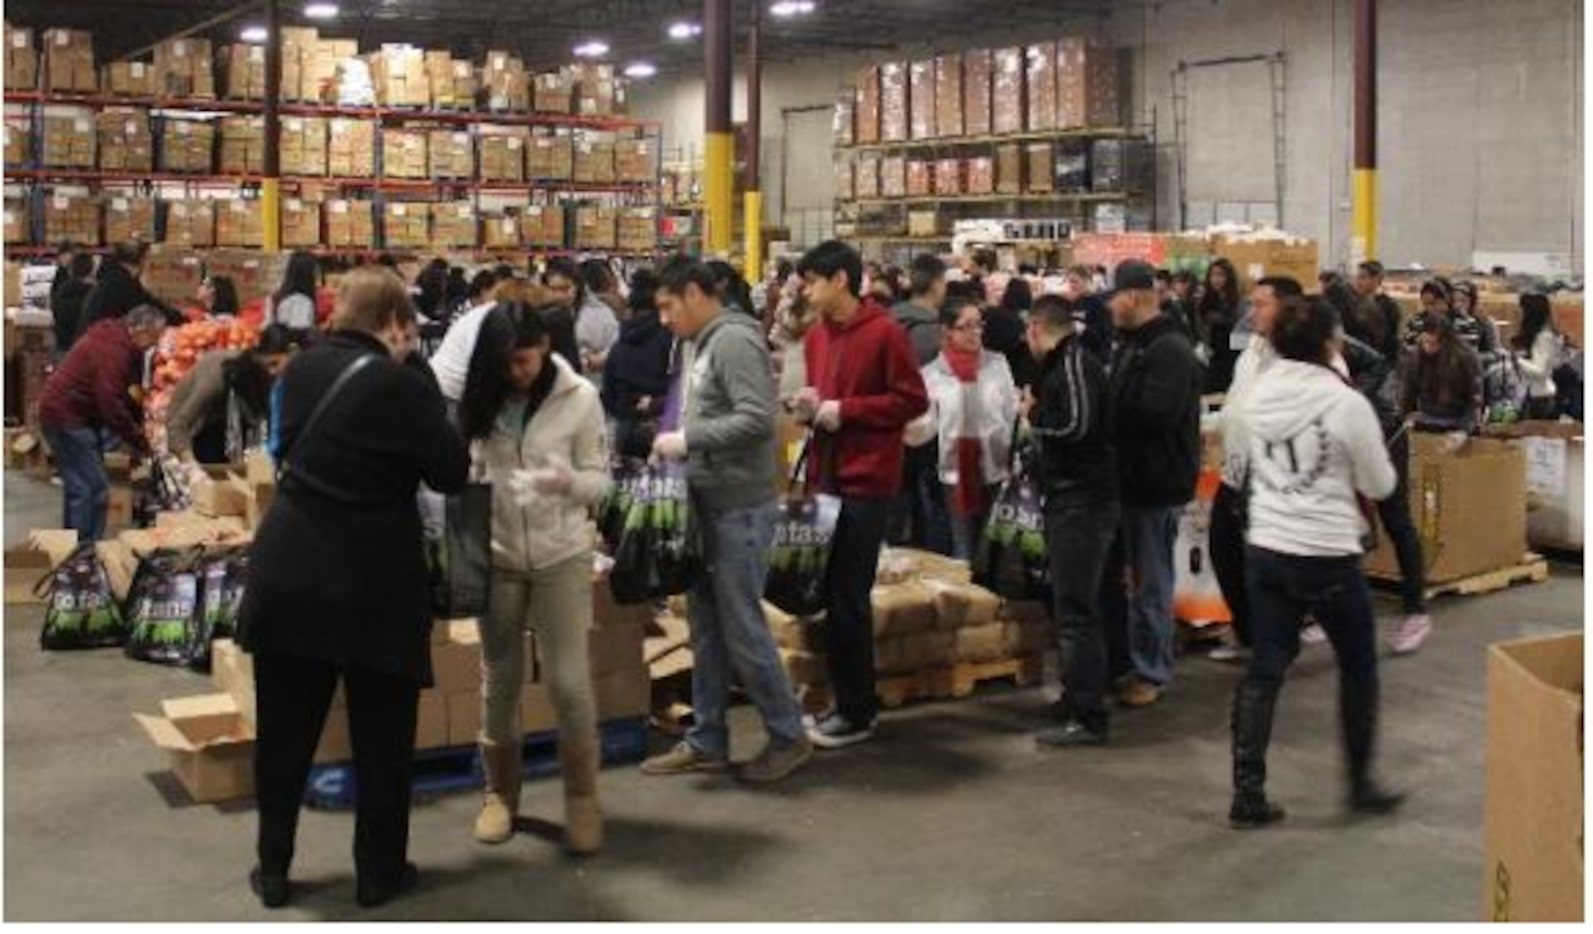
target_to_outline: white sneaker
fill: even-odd
[[[1431,633],[1432,627],[1431,617],[1426,614],[1417,614],[1407,616],[1391,640],[1391,646],[1395,654],[1412,654],[1419,650]]]
[[[1313,622],[1305,627],[1301,632],[1301,642],[1310,645],[1318,645],[1328,642],[1325,632],[1319,624]]]
[[[1238,644],[1223,643],[1209,652],[1207,657],[1211,660],[1221,662],[1238,662],[1247,661],[1251,655],[1251,650]]]

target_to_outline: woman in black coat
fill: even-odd
[[[604,370],[601,394],[605,410],[615,423],[615,451],[622,456],[645,459],[650,454],[659,416],[668,390],[668,373],[673,336],[661,321],[654,294],[658,286],[657,276],[648,270],[639,270],[630,281],[629,316],[622,322],[619,339],[611,349]]]
[[[358,902],[367,907],[384,903],[414,885],[417,871],[406,859],[418,691],[430,680],[428,576],[416,497],[420,482],[442,493],[458,492],[468,479],[468,448],[445,416],[444,402],[431,373],[413,352],[416,315],[401,279],[379,266],[350,271],[343,284],[330,338],[297,355],[280,378],[280,487],[254,540],[250,581],[240,614],[239,641],[254,656],[257,708],[256,780],[259,817],[258,857],[250,882],[267,908],[286,905],[299,806],[324,720],[339,680],[345,686],[358,789],[355,849]]]

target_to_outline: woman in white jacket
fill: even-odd
[[[1534,419],[1553,419],[1556,414],[1557,387],[1552,376],[1563,352],[1565,340],[1553,321],[1552,310],[1548,297],[1540,293],[1527,293],[1520,296],[1521,328],[1510,344],[1528,385],[1528,417]]]
[[[965,560],[972,558],[1001,484],[1008,479],[1013,430],[1019,413],[1017,392],[1010,366],[1004,356],[982,349],[983,317],[979,304],[971,299],[949,302],[941,311],[942,353],[920,370],[930,400],[927,412],[907,428],[906,443],[916,447],[938,437],[940,479],[945,488],[955,557]]]
[[[1404,798],[1378,788],[1369,774],[1378,705],[1377,643],[1374,614],[1362,564],[1371,501],[1387,497],[1396,487],[1396,473],[1386,451],[1380,424],[1370,402],[1331,366],[1338,353],[1333,308],[1321,299],[1290,298],[1278,310],[1270,338],[1279,358],[1258,380],[1242,410],[1248,432],[1250,492],[1246,568],[1253,641],[1253,656],[1235,696],[1232,721],[1234,792],[1229,821],[1237,828],[1260,827],[1280,820],[1285,815],[1265,795],[1266,757],[1276,700],[1287,672],[1300,649],[1300,628],[1308,615],[1320,624],[1334,647],[1340,672],[1340,704],[1353,810],[1370,813],[1391,812]]]
[[[483,318],[459,410],[460,424],[493,490],[492,545],[493,576],[488,615],[481,620],[483,703],[481,752],[486,781],[483,807],[475,826],[475,837],[484,843],[502,843],[512,836],[520,788],[522,735],[519,714],[526,631],[533,632],[549,681],[559,729],[558,747],[565,785],[567,850],[576,855],[591,854],[601,847],[603,827],[597,792],[599,757],[596,710],[590,672],[588,638],[593,616],[591,582],[595,528],[588,512],[606,490],[608,457],[602,410],[597,391],[552,350],[543,314],[525,304],[499,304]]]

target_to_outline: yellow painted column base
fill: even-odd
[[[1352,182],[1352,207],[1351,258],[1352,264],[1376,259],[1378,254],[1377,243],[1377,171],[1374,167],[1353,169]]]
[[[706,253],[726,255],[733,247],[733,134],[710,132],[706,134],[704,152],[704,191],[705,225],[704,248]]]
[[[761,191],[751,190],[744,193],[744,264],[743,275],[750,284],[761,280],[763,259],[762,251],[761,228],[762,206]]]
[[[263,179],[261,191],[262,243],[264,251],[273,252],[281,249],[280,198],[280,179],[270,177]]]

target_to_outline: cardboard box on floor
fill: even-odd
[[[134,718],[156,746],[168,752],[172,771],[195,803],[213,803],[252,795],[254,791],[253,771],[254,735],[232,698],[223,693],[164,700],[161,716],[134,714]]]
[[[1511,441],[1485,437],[1470,438],[1456,451],[1448,451],[1448,436],[1419,433],[1412,435],[1409,494],[1412,517],[1422,544],[1428,584],[1442,583],[1519,564],[1526,552],[1526,463],[1524,450]],[[1397,559],[1385,530],[1379,529],[1379,546],[1366,557],[1365,568],[1369,576],[1396,581],[1400,577]]]
[[[1526,459],[1527,537],[1531,547],[1579,551],[1583,550],[1585,494],[1583,424],[1574,422],[1524,421],[1513,425],[1491,426],[1487,433],[1501,437],[1517,438]]]
[[[1556,922],[1584,920],[1583,819],[1583,635],[1578,634],[1494,644],[1489,650],[1486,773],[1485,867],[1483,880],[1482,919],[1496,921]]]
[[[36,530],[31,533],[27,543],[6,549],[4,556],[4,603],[9,604],[45,604],[45,599],[36,593],[37,586],[51,571],[68,557],[77,546],[78,536],[74,530]]]

